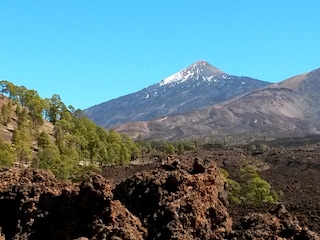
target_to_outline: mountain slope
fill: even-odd
[[[194,138],[230,135],[253,134],[274,137],[287,136],[301,134],[320,133],[318,120],[320,115],[319,113],[320,97],[320,68],[309,73],[293,77],[278,84],[274,84],[242,95],[226,102],[214,105],[205,109],[199,110],[186,114],[166,117],[149,122],[139,122],[118,126],[117,130],[127,132],[135,137],[140,136],[145,138],[162,139]]]
[[[87,109],[84,111],[87,116],[99,125],[106,127],[134,121],[146,121],[158,118],[163,116],[167,116],[186,113],[215,104],[268,85],[270,83],[246,77],[240,77],[227,74],[204,61],[199,61],[156,84],[150,86],[137,92],[105,102]]]

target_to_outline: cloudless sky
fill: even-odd
[[[17,85],[37,90],[41,97],[50,97],[55,93],[59,94],[67,106],[71,104],[76,108],[84,109],[93,105],[134,92],[160,81],[198,60],[205,60],[229,74],[251,77],[266,81],[277,82],[298,74],[310,71],[320,67],[320,0],[161,0],[157,1],[145,0],[91,0],[0,0],[0,79],[5,79]]]

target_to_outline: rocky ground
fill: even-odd
[[[309,151],[253,153],[234,149],[232,150],[213,150],[189,153],[182,156],[172,156],[156,163],[145,165],[133,165],[126,167],[106,168],[104,172],[105,178],[99,175],[94,175],[80,184],[68,183],[57,180],[51,173],[42,170],[26,169],[0,169],[0,224],[1,228],[0,239],[141,239],[319,239],[319,212],[317,184],[320,177],[318,165],[318,153]],[[283,204],[259,207],[228,205],[225,179],[219,174],[218,167],[223,167],[236,177],[236,169],[247,164],[253,164],[259,167],[264,178],[271,182],[281,194]]]
[[[318,185],[320,182],[320,150],[318,144],[314,144],[314,140],[310,145],[301,146],[301,142],[290,142],[284,147],[272,148],[264,152],[258,151],[249,151],[242,148],[233,148],[228,150],[220,149],[213,149],[190,152],[182,156],[174,156],[187,165],[191,163],[195,157],[200,157],[208,162],[215,162],[218,166],[227,170],[233,179],[237,179],[237,174],[242,167],[249,164],[256,166],[260,171],[260,175],[269,182],[278,193],[280,200],[291,213],[296,216],[302,226],[307,226],[314,231],[320,232],[320,189]],[[136,172],[149,167],[154,168],[155,164],[139,166],[118,167],[122,169],[106,168],[104,174],[115,182],[118,182],[132,175]],[[269,206],[259,207],[257,210],[254,206],[239,207],[231,205],[229,207],[229,212],[232,216],[234,223],[248,212],[266,212],[273,211]],[[274,146],[281,146],[277,141]],[[304,138],[303,141],[308,141]]]

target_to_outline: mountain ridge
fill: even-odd
[[[210,106],[206,109],[198,110],[187,114],[172,116],[147,122],[132,123],[118,126],[116,130],[127,132],[135,137],[140,137],[156,139],[201,138],[216,136],[239,135],[252,135],[267,137],[274,137],[310,134],[320,134],[320,125],[318,121],[320,114],[320,89],[319,85],[320,79],[320,68],[310,72],[289,78],[276,84],[272,84],[262,88],[254,90],[223,102]]]
[[[241,77],[228,74],[202,60],[194,63],[186,68],[162,80],[139,91],[105,102],[99,104],[84,110],[84,114],[98,124],[106,128],[132,121],[146,121],[165,116],[185,113],[212,105],[221,102],[250,91],[269,85],[269,82],[262,81],[248,77]]]

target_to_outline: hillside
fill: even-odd
[[[290,78],[278,84],[273,84],[247,93],[230,100],[206,108],[183,114],[161,118],[152,121],[138,122],[134,122],[117,126],[118,131],[125,132],[134,137],[139,137],[153,139],[205,138],[221,136],[240,136],[248,138],[248,136],[276,138],[282,136],[296,136],[308,134],[316,134],[320,133],[319,122],[320,84],[320,68],[308,73]]]
[[[18,126],[17,121],[18,123],[18,118],[15,112],[13,111],[11,115],[11,120],[8,124],[4,125],[0,125],[0,137],[4,140],[10,142],[13,136],[14,128],[15,130]],[[43,131],[47,132],[49,135],[53,135],[54,126],[50,121],[46,121],[46,119],[40,127],[39,125],[39,130],[40,132]],[[5,97],[0,97],[0,109],[4,106],[2,105],[7,105],[10,100],[9,98]],[[37,149],[37,147],[36,145],[32,146]]]
[[[66,107],[58,94],[54,94],[50,99],[42,99],[39,95],[36,90],[29,90],[22,86],[17,86],[10,82],[1,80],[0,87],[0,165],[7,166],[31,167],[51,170],[57,177],[76,181],[80,179],[89,171],[101,172],[101,168],[105,165],[122,165],[127,164],[141,152],[140,146],[132,141],[127,135],[121,135],[114,131],[106,131],[85,117],[81,110],[72,108],[72,106]]]

